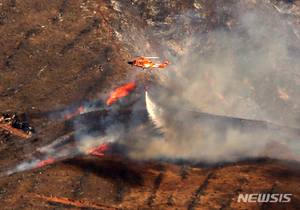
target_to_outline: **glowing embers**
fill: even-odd
[[[62,156],[57,158],[49,157],[49,159],[47,160],[40,161],[42,162],[36,165],[32,167],[34,168],[37,168],[42,166],[50,164],[54,162],[62,159],[63,158],[69,156],[66,154]]]
[[[99,146],[89,150],[85,153],[90,154],[102,156],[106,155],[106,152],[112,148],[112,146],[116,143],[104,143]],[[36,168],[53,163],[69,157],[74,156],[74,155],[75,154],[71,155],[66,154],[60,157],[54,158],[55,157],[50,157],[46,160],[43,160],[38,164],[32,167],[32,168]]]
[[[106,151],[107,151],[116,143],[103,143],[103,144],[95,148],[88,150],[87,153],[93,154],[95,155],[104,156]]]
[[[47,160],[43,160],[40,164],[35,165],[34,168],[37,168],[47,164],[49,164],[57,160],[51,157]]]
[[[116,101],[120,98],[126,96],[132,91],[136,89],[136,84],[133,82],[129,84],[127,84],[116,89],[111,95],[107,102],[107,105],[110,106],[112,102]]]
[[[80,112],[84,111],[83,110],[83,106],[80,106],[77,111],[76,111],[71,114],[66,114],[66,118],[69,119],[74,116],[80,114]]]

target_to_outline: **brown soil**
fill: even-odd
[[[193,28],[187,25],[190,15],[183,12],[191,10],[198,12],[197,1],[187,1],[167,0],[162,1],[144,0],[140,1],[72,0],[1,0],[0,5],[0,109],[3,114],[14,114],[20,117],[20,122],[29,124],[37,132],[29,136],[21,129],[11,127],[7,124],[0,124],[0,170],[2,174],[26,161],[44,156],[38,149],[46,145],[62,142],[59,148],[73,148],[75,134],[82,130],[73,126],[77,120],[83,118],[92,131],[102,135],[99,118],[110,115],[111,110],[102,110],[69,119],[62,119],[54,114],[67,109],[76,110],[84,101],[106,100],[112,90],[133,80],[137,83],[140,92],[145,84],[163,84],[163,77],[156,72],[136,73],[142,70],[128,66],[127,62],[141,55],[158,55],[162,61],[169,59],[170,54],[184,51],[184,42],[179,38],[183,34],[206,34],[220,27],[230,29],[230,24],[236,24],[235,19],[238,15],[235,9],[242,6],[244,12],[256,8],[264,12],[277,13],[283,12],[265,1],[247,1],[240,5],[235,1],[199,1],[205,17],[202,21],[195,21]],[[298,209],[300,204],[300,187],[299,183],[300,169],[299,161],[291,156],[285,145],[269,144],[263,153],[262,157],[233,163],[204,164],[176,163],[153,161],[137,161],[129,159],[120,152],[115,152],[106,156],[85,155],[75,156],[38,168],[15,173],[0,179],[0,209],[179,209]],[[237,203],[238,193],[286,193],[293,194],[291,203]],[[233,118],[219,118],[213,115],[204,115],[203,122],[208,118],[225,123],[234,122],[237,126],[262,128],[265,124],[276,127],[276,131],[293,133],[295,138],[299,138],[299,130],[284,126],[279,126],[260,121],[250,121]],[[208,47],[214,43],[204,35],[195,46],[192,52],[212,56],[214,50]],[[144,131],[152,128],[142,101],[139,124],[133,132]],[[131,106],[117,111],[117,115],[126,127],[132,116]],[[295,54],[299,53],[298,42],[295,37],[295,44],[291,44],[291,51]],[[216,8],[216,4],[229,13],[221,17]],[[285,14],[289,20],[300,18],[298,13]],[[171,18],[181,13],[185,15],[179,20]],[[282,153],[282,159],[263,158],[275,156]],[[184,21],[178,26],[170,27],[177,22]],[[296,6],[299,1],[287,1]],[[220,100],[224,100],[223,96],[215,92]],[[270,108],[270,113],[281,114]],[[167,30],[160,28],[166,23]],[[288,74],[288,70],[277,74]],[[173,66],[175,73],[178,67]]]

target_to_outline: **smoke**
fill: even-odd
[[[20,164],[16,167],[11,170],[5,172],[0,174],[0,178],[3,177],[8,176],[15,173],[39,167],[39,164],[41,164],[45,161],[51,163],[56,162],[57,160],[61,160],[80,154],[76,151],[64,150],[57,152],[54,153],[54,152],[55,151],[46,149],[46,153],[45,153],[44,157],[40,158],[34,158],[28,161],[26,161]]]
[[[235,161],[247,158],[261,157],[267,155],[273,158],[297,158],[299,152],[300,146],[295,139],[295,133],[289,131],[282,132],[268,126],[276,126],[273,124],[263,124],[259,121],[249,121],[245,123],[246,120],[192,112],[186,111],[176,110],[170,107],[166,108],[155,103],[146,92],[146,98],[147,108],[151,120],[158,126],[163,133],[163,137],[148,136],[147,141],[140,141],[132,147],[128,154],[131,158],[143,160],[155,159],[164,160],[188,160],[194,162],[208,162],[213,163],[223,161]],[[280,155],[273,151],[264,154],[264,150],[268,149],[269,146],[275,144],[281,149]]]
[[[120,141],[122,136],[125,132],[125,129],[123,125],[117,117],[118,114],[113,111],[110,115],[100,118],[98,124],[99,128],[94,130],[91,125],[87,125],[85,121],[80,117],[76,120],[74,120],[74,128],[77,132],[72,132],[58,139],[53,143],[47,145],[37,150],[43,153],[43,156],[40,158],[32,158],[31,160],[23,162],[13,169],[6,172],[0,174],[0,177],[8,176],[15,173],[35,168],[35,167],[43,165],[43,162],[46,161],[44,164],[48,164],[78,155],[83,154],[88,154],[90,150],[98,147],[104,143],[112,143]],[[75,145],[67,145],[70,140],[67,140],[73,135],[75,139]],[[102,128],[101,132],[98,131]]]
[[[109,107],[103,102],[105,98],[100,98],[94,101],[82,103],[80,107],[83,107],[78,110],[78,106],[68,108],[61,111],[57,111],[56,113],[50,113],[50,118],[53,118],[58,123],[66,119],[66,115],[73,118],[71,122],[73,123],[74,130],[62,136],[50,143],[36,150],[43,155],[39,158],[31,156],[31,159],[20,164],[12,170],[0,174],[0,177],[7,176],[18,172],[35,168],[36,166],[40,166],[44,164],[48,164],[78,155],[83,154],[90,154],[89,150],[96,148],[105,143],[114,143],[120,141],[125,132],[125,128],[122,122],[124,117],[120,115],[117,110],[123,107],[126,107],[136,101],[139,95],[138,93],[132,93],[127,96],[129,97],[120,99],[117,103]],[[95,115],[99,117],[93,118],[93,113],[99,111],[104,113],[99,115]]]
[[[80,153],[86,153],[87,151],[105,143],[112,143],[120,141],[122,136],[125,132],[125,128],[118,118],[118,113],[114,111],[113,111],[108,115],[100,118],[98,126],[99,125],[98,129],[95,129],[94,131],[89,128],[85,129],[84,131],[79,133],[75,136],[76,140],[76,146]],[[79,129],[83,126],[85,126],[83,121],[79,119],[78,121],[74,122],[75,129]],[[101,130],[100,134],[99,130]]]
[[[172,67],[161,75],[167,79],[163,85],[165,89],[151,87],[146,95],[146,104],[150,119],[163,133],[163,137],[155,138],[150,136],[147,142],[141,141],[129,151],[129,156],[138,159],[184,159],[209,162],[230,161],[235,161],[251,157],[268,156],[274,158],[299,158],[299,137],[292,128],[283,131],[272,123],[284,126],[299,128],[300,111],[299,106],[300,102],[299,87],[299,57],[294,45],[299,45],[295,40],[299,27],[277,11],[270,3],[264,5],[257,10],[253,9],[246,12],[239,12],[239,19],[230,22],[230,27],[219,28],[207,34],[192,34],[180,38],[184,41],[174,44],[173,40],[162,42],[166,56],[171,58]],[[189,12],[178,15],[187,19]],[[191,111],[206,113],[213,115],[199,114]],[[272,145],[276,145],[277,149],[271,149]],[[252,119],[251,121],[236,118]],[[225,12],[220,10],[220,16]],[[265,121],[270,123],[263,123],[259,121]]]
[[[173,62],[178,67],[176,76],[170,75],[166,85],[170,90],[174,90],[182,100],[186,100],[204,112],[214,114],[273,122],[279,124],[299,128],[299,94],[295,92],[299,85],[298,78],[299,72],[297,67],[299,58],[290,50],[291,40],[295,34],[287,34],[291,26],[299,30],[297,26],[288,24],[280,15],[275,13],[267,14],[260,11],[253,11],[249,13],[242,14],[235,28],[227,29],[217,29],[210,33],[205,35],[205,39],[193,36],[185,37],[185,43],[187,43],[188,52],[179,56],[182,59],[172,58]],[[167,94],[157,100],[164,100],[171,103],[180,101],[180,99],[173,98],[173,94]],[[205,46],[197,53],[198,40],[207,40]]]
[[[290,17],[282,14],[285,6],[281,5],[279,12],[271,3],[265,3],[253,1],[239,1],[234,5],[226,5],[226,1],[216,1],[215,9],[216,17],[209,17],[218,21],[209,20],[208,9],[202,3],[195,1],[193,10],[178,14],[170,12],[163,22],[164,6],[168,9],[176,5],[145,5],[152,12],[157,11],[146,21],[151,29],[143,35],[141,28],[130,24],[120,24],[120,32],[114,31],[117,40],[123,43],[125,50],[148,56],[154,56],[159,53],[173,64],[164,69],[154,69],[145,74],[140,71],[135,71],[126,79],[131,81],[145,75],[154,84],[150,73],[157,74],[161,87],[151,87],[145,97],[146,105],[150,120],[162,131],[162,135],[150,133],[144,134],[138,126],[144,123],[139,114],[134,114],[130,124],[133,131],[128,135],[123,118],[115,111],[137,100],[138,95],[134,94],[122,99],[120,104],[108,107],[102,97],[91,103],[84,103],[81,114],[96,111],[110,109],[110,114],[99,118],[95,130],[89,123],[89,119],[78,118],[74,121],[75,139],[75,150],[66,149],[59,153],[51,147],[42,148],[45,157],[74,153],[83,153],[105,142],[117,142],[123,144],[128,136],[133,135],[138,140],[128,146],[127,155],[132,158],[145,160],[154,159],[172,160],[185,159],[198,162],[236,161],[246,158],[267,155],[276,158],[299,158],[300,147],[298,142],[299,138],[292,129],[281,130],[272,123],[299,128],[300,111],[299,72],[299,36],[300,29]],[[13,170],[9,174],[30,168],[39,163],[41,159],[23,163]],[[64,110],[58,113],[62,118],[67,114],[77,113],[77,107],[72,110]],[[118,12],[123,6],[116,1],[112,1],[113,8]],[[242,118],[272,122],[268,124],[256,121],[249,121],[235,118]],[[270,144],[278,148],[269,153]],[[150,45],[157,42],[162,44],[158,47]],[[163,12],[158,13],[160,8]]]

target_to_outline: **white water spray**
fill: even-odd
[[[148,91],[145,91],[146,105],[147,110],[150,118],[157,128],[162,128],[163,126],[163,118],[161,117],[162,109],[163,108],[159,107],[150,99],[148,95]]]

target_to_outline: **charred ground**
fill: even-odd
[[[273,27],[272,14],[283,16],[285,21],[297,24],[299,19],[298,1],[212,1],[208,0],[196,1],[181,1],[171,0],[159,1],[147,0],[143,1],[57,0],[1,0],[0,8],[0,109],[5,119],[14,116],[18,118],[13,127],[29,137],[23,136],[2,126],[0,140],[0,172],[12,169],[23,161],[44,156],[37,150],[45,145],[61,141],[63,146],[76,141],[74,133],[84,131],[74,129],[74,123],[79,118],[83,118],[88,127],[87,132],[99,134],[104,129],[98,120],[113,113],[118,116],[125,127],[133,116],[142,119],[131,132],[153,132],[144,106],[134,114],[130,108],[118,111],[102,110],[65,120],[57,120],[52,114],[67,108],[75,109],[83,103],[101,98],[106,99],[114,88],[134,80],[139,87],[150,84],[163,84],[166,78],[165,74],[158,70],[140,74],[138,69],[129,67],[127,62],[139,56],[159,56],[161,61],[169,60],[174,64],[177,59],[183,63],[188,61],[184,54],[190,53],[192,61],[200,54],[209,60],[221,51],[214,46],[214,38],[205,35],[217,29],[229,30],[239,26],[238,18],[241,13],[247,13],[254,9],[271,15],[266,21]],[[14,174],[0,179],[0,209],[182,209],[297,209],[300,203],[299,196],[299,179],[300,167],[297,161],[284,161],[265,158],[213,165],[198,164],[182,161],[177,164],[166,162],[129,160],[119,152],[105,157],[95,156],[81,156],[68,159],[55,164]],[[208,114],[190,113],[204,123],[208,120],[218,121],[221,130],[229,124],[243,129],[258,128],[260,132],[273,132],[263,127],[268,123],[261,121],[248,121],[243,119],[222,117]],[[293,193],[292,203],[236,203],[238,193]],[[294,55],[300,55],[298,32],[289,27],[288,34],[292,34],[289,44],[289,51]],[[282,145],[271,145],[262,156],[280,153],[283,159],[289,157],[289,151]],[[299,129],[271,124],[278,133],[290,132],[299,139]],[[188,34],[196,35],[199,40],[189,51],[185,47],[190,43],[184,38]],[[284,65],[276,76],[289,74],[289,69]],[[278,110],[273,107],[267,111],[279,115]],[[176,74],[181,66],[172,65],[172,69]],[[208,96],[203,98],[209,105],[213,99]],[[202,72],[202,77],[211,82],[209,76]],[[135,139],[128,138],[128,144],[134,143]],[[279,103],[286,103],[288,108],[293,106],[279,99]],[[262,96],[255,99],[263,104]],[[299,86],[287,88],[296,91]],[[300,76],[295,73],[295,81]],[[294,116],[300,111],[295,109]],[[241,27],[240,34],[245,33]],[[249,84],[260,86],[264,84]],[[288,109],[281,112],[288,113]],[[215,105],[216,110],[221,108]]]

